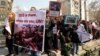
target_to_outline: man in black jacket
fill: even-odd
[[[5,56],[9,56],[13,54],[15,52],[13,51],[17,52],[15,53],[18,54],[18,47],[17,49],[14,45],[13,47],[13,43],[15,43],[13,36],[14,38],[14,26],[15,14],[13,12],[9,12],[8,14],[8,18],[6,19],[8,19],[11,32],[11,35],[5,28],[7,26],[4,26],[4,27],[3,33],[6,38],[6,46],[8,49],[8,55]],[[17,50],[15,50],[15,49],[16,49]]]
[[[70,33],[71,40],[72,44],[72,54],[73,56],[77,54],[78,54],[79,45],[80,41],[78,37],[78,34],[76,32],[77,26],[73,25],[72,29]]]

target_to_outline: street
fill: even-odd
[[[8,54],[7,48],[5,46],[4,48],[0,48],[0,56],[4,56]],[[20,54],[17,56],[30,56],[27,54]]]
[[[7,48],[5,47],[1,48],[0,49],[0,56],[4,56],[8,54]],[[25,53],[21,53],[17,56],[29,56],[30,53],[26,54]],[[56,52],[53,53],[56,53],[57,56],[62,56],[60,54],[60,50],[57,54]],[[42,54],[42,56],[47,56],[47,54]]]
[[[5,56],[7,53],[7,48],[0,48],[0,56]]]

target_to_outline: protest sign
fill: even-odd
[[[64,24],[77,24],[78,18],[79,17],[73,16],[64,16]]]
[[[59,2],[54,1],[50,1],[49,10],[49,16],[55,17],[59,17],[60,15],[61,3]]]
[[[18,41],[18,45],[21,46],[28,48],[33,51],[43,51],[44,43],[44,34],[45,30],[44,32],[45,23],[45,19],[46,15],[44,14],[47,14],[43,11],[27,11],[23,12],[19,12],[16,14],[15,25],[15,34],[16,38],[15,36],[17,43]]]

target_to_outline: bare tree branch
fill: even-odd
[[[96,0],[92,2],[89,4],[89,14],[90,18],[99,22],[100,24],[100,0]]]

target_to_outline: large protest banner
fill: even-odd
[[[18,46],[22,46],[26,48],[29,48],[30,50],[37,51],[43,51],[44,43],[44,34],[45,30],[44,32],[45,25],[45,21],[46,15],[44,14],[47,14],[43,11],[27,11],[23,12],[19,12],[16,14],[15,25],[15,38]]]

